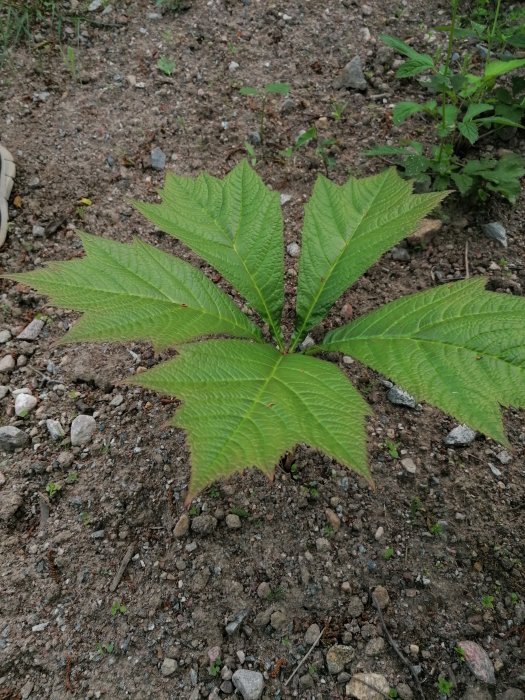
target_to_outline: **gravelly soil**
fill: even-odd
[[[452,681],[452,698],[518,697],[525,686],[524,485],[525,430],[522,411],[506,410],[507,448],[480,437],[465,448],[448,448],[443,441],[455,422],[425,404],[414,410],[389,404],[381,377],[361,366],[341,364],[374,409],[368,425],[370,458],[376,489],[305,446],[299,448],[293,465],[279,465],[273,484],[253,470],[206,490],[188,511],[193,527],[185,534],[182,503],[189,475],[184,435],[167,424],[175,406],[157,395],[119,384],[124,377],[161,359],[146,345],[63,346],[54,344],[75,318],[19,285],[1,282],[0,327],[14,337],[0,346],[0,359],[11,353],[18,366],[0,378],[9,391],[0,401],[0,424],[21,427],[31,442],[13,454],[0,453],[0,698],[214,698],[232,695],[231,672],[243,667],[264,673],[264,698],[344,698],[346,682],[358,671],[379,673],[403,698],[418,697],[411,666],[426,698],[438,698],[437,677]],[[130,205],[130,198],[152,199],[165,174],[150,168],[150,149],[159,146],[168,157],[166,169],[189,175],[205,170],[221,176],[244,156],[243,144],[259,123],[257,100],[239,95],[239,87],[286,80],[292,87],[290,99],[269,99],[264,145],[256,147],[259,174],[275,189],[292,197],[284,206],[287,242],[299,242],[303,203],[323,165],[312,144],[285,161],[277,154],[314,122],[326,138],[334,137],[332,179],[377,171],[382,165],[361,155],[366,146],[398,135],[389,122],[390,104],[415,92],[393,79],[393,56],[377,40],[381,30],[424,44],[437,17],[446,18],[444,3],[370,1],[366,6],[338,0],[280,3],[194,0],[185,12],[160,15],[152,2],[116,3],[107,14],[91,13],[78,27],[67,21],[62,28],[76,54],[73,66],[44,29],[38,48],[17,47],[0,77],[0,139],[14,154],[18,168],[11,228],[0,254],[0,269],[13,272],[81,254],[77,228],[125,241],[135,235],[194,261],[194,256],[143,221]],[[444,227],[425,248],[409,248],[409,261],[386,255],[338,304],[329,324],[340,322],[345,302],[360,314],[401,295],[464,276],[466,258],[471,274],[488,274],[492,288],[521,295],[524,283],[523,196],[514,209],[497,201],[482,209],[461,207],[453,200],[440,213]],[[454,650],[459,640],[473,640],[488,652],[498,680],[492,690],[479,682]],[[371,87],[364,93],[334,89],[333,82],[344,64],[359,53]],[[93,415],[98,427],[90,445],[72,448],[67,435],[72,420],[79,414]],[[29,387],[40,403],[25,420],[15,417],[12,390]],[[481,236],[479,223],[498,219],[508,228],[508,250]],[[399,661],[370,597],[377,585],[388,589],[383,622],[408,662]],[[326,650],[339,643],[355,651],[345,668],[331,674],[326,663]],[[16,341],[16,335],[39,313],[48,319],[36,341]],[[286,687],[285,681],[310,647],[313,623],[325,633],[301,670]],[[53,442],[45,425],[48,418],[58,419],[67,432],[64,441]],[[294,291],[297,260],[286,256],[288,289]],[[172,76],[165,75],[155,67],[160,56],[176,61]],[[110,585],[127,551],[132,556],[114,592]],[[209,534],[198,533],[198,514],[214,516]],[[333,117],[335,103],[348,103],[340,121]],[[225,626],[242,613],[243,620],[230,635]],[[63,486],[53,499],[45,490],[50,482]],[[414,460],[415,474],[401,464],[405,457]],[[218,653],[223,677],[211,663]]]

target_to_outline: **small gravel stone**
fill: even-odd
[[[171,658],[166,657],[163,661],[161,667],[161,674],[166,677],[172,675],[178,669],[178,664],[176,660]]]
[[[377,586],[373,591],[373,596],[377,602],[377,603],[382,611],[387,608],[390,602],[389,594],[386,588],[382,586]]]
[[[110,401],[109,405],[113,407],[117,407],[121,405],[123,403],[124,399],[123,395],[122,394],[118,394]]]
[[[278,610],[271,614],[270,621],[271,627],[275,630],[279,632],[283,632],[287,628],[288,624],[288,618],[284,611]]]
[[[397,692],[401,700],[413,700],[413,693],[411,689],[408,685],[404,683],[399,683],[396,687]]]
[[[0,330],[0,344],[3,344],[8,342],[11,338],[11,334],[9,330],[5,329],[4,330]]]
[[[493,222],[486,224],[482,225],[482,230],[485,236],[500,243],[506,249],[508,245],[507,237],[507,233],[505,227],[499,222]]]
[[[410,474],[415,474],[417,470],[416,464],[412,458],[404,458],[400,461],[405,471]]]
[[[391,250],[392,259],[397,261],[410,262],[411,258],[409,251],[405,248],[397,246]]]
[[[338,532],[341,526],[341,521],[338,515],[330,508],[326,508],[325,513],[327,520],[334,532]]]
[[[364,606],[359,596],[351,596],[348,602],[347,607],[347,611],[350,617],[354,618],[358,618],[362,614],[364,610]]]
[[[234,688],[233,683],[229,680],[225,680],[220,684],[220,689],[223,693],[228,695],[233,694],[234,690]]]
[[[46,419],[46,425],[47,429],[52,440],[58,441],[63,439],[65,437],[65,433],[64,429],[59,421],[54,419]]]
[[[191,522],[191,530],[197,534],[204,536],[209,534],[213,532],[216,528],[218,522],[216,518],[208,514],[204,514],[199,516],[194,517]]]
[[[370,657],[374,657],[380,655],[384,651],[385,645],[384,639],[381,637],[377,637],[370,640],[367,644],[365,648],[365,654]]]
[[[91,416],[81,414],[74,419],[71,425],[70,437],[72,446],[79,446],[87,444],[91,439],[96,429],[96,420]]]
[[[237,529],[241,528],[242,522],[241,524],[241,520],[239,516],[235,514],[229,513],[226,517],[225,519],[226,525],[229,529]]]
[[[44,226],[36,224],[37,225],[33,225],[32,230],[32,235],[37,238],[44,238],[46,233],[46,230]]]
[[[175,526],[173,533],[176,538],[183,538],[188,534],[190,525],[190,519],[188,513],[183,513],[178,520]]]
[[[345,666],[352,661],[355,655],[355,651],[353,647],[344,645],[334,645],[326,652],[326,662],[327,668],[330,674],[335,675],[345,670]]]
[[[23,499],[20,494],[11,492],[0,492],[0,522],[8,522],[16,513],[23,503]]]
[[[45,324],[44,320],[38,319],[33,319],[23,330],[17,337],[18,340],[22,340],[31,341],[36,340],[39,335]]]
[[[312,677],[309,673],[307,673],[299,677],[299,686],[303,689],[310,689],[314,687],[314,681]]]
[[[500,463],[504,465],[508,464],[512,461],[512,457],[506,450],[502,450],[497,454],[497,458]]]
[[[387,398],[391,403],[395,405],[399,405],[414,409],[417,405],[415,399],[407,392],[401,388],[397,386],[392,386],[389,390],[387,394]]]
[[[235,615],[234,619],[229,622],[225,627],[225,630],[228,635],[232,635],[237,632],[250,612],[250,609],[242,609]],[[269,615],[268,617],[268,622],[265,624],[268,624],[269,620]]]
[[[295,102],[292,98],[288,97],[284,99],[282,104],[280,108],[281,113],[285,115],[291,113],[295,108]]]
[[[0,450],[9,451],[13,451],[18,448],[22,447],[29,441],[29,436],[22,430],[13,426],[2,426],[0,429]]]
[[[264,680],[263,675],[259,672],[242,669],[238,669],[232,676],[232,680],[235,687],[241,694],[244,700],[259,700],[262,695],[264,687]]]
[[[265,581],[260,583],[257,589],[257,594],[260,599],[267,599],[271,591],[271,587],[269,583]]]
[[[451,446],[468,446],[476,439],[476,432],[467,426],[463,424],[457,426],[450,431],[444,440],[445,444]]]
[[[296,258],[299,257],[300,253],[300,247],[297,243],[293,242],[289,244],[288,244],[286,249],[289,256]]]
[[[151,165],[152,169],[159,171],[163,171],[165,167],[166,163],[166,154],[158,147],[156,147],[151,150],[150,159],[151,157]]]
[[[383,537],[384,533],[384,528],[381,526],[377,528],[377,529],[374,536],[375,540],[378,541]]]
[[[344,67],[339,75],[334,81],[333,85],[335,89],[347,88],[362,91],[367,91],[368,85],[363,73],[361,60],[360,56],[354,56]]]
[[[9,390],[8,386],[2,385],[0,385],[0,400],[2,400],[8,394]]]
[[[11,355],[5,355],[0,361],[0,373],[9,373],[13,371],[16,365],[15,358]]]
[[[0,487],[1,487],[5,484],[6,480],[5,476],[0,470]]]
[[[315,642],[319,636],[321,631],[319,625],[315,624],[310,625],[305,633],[304,639],[305,643],[310,646],[315,643]]]
[[[346,696],[352,697],[358,700],[382,700],[389,695],[390,686],[385,677],[376,673],[357,673],[351,679],[346,688]]]
[[[248,134],[248,140],[251,145],[255,146],[259,146],[261,143],[261,136],[259,132],[257,131],[253,131]]]
[[[231,61],[228,67],[229,72],[232,73],[236,72],[238,70],[239,66],[239,65],[237,62],[233,61]]]
[[[323,553],[329,552],[331,550],[331,546],[329,540],[325,538],[317,538],[316,541],[316,548],[318,552]]]
[[[500,700],[525,700],[525,693],[520,690],[521,689],[515,688],[509,688],[500,696]]]
[[[15,414],[20,417],[24,417],[28,415],[36,406],[38,402],[37,398],[33,395],[24,393],[16,396],[15,401]]]

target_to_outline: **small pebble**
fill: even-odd
[[[414,409],[417,405],[415,399],[407,392],[401,388],[397,386],[392,386],[387,393],[387,397],[390,402],[395,405],[399,405]]]
[[[164,152],[158,147],[156,147],[151,150],[150,159],[151,157],[151,165],[152,169],[159,171],[163,171],[165,167],[166,163],[166,156]]]
[[[216,518],[208,514],[204,514],[199,516],[194,517],[191,522],[191,530],[197,534],[202,535],[208,535],[216,529],[218,522]]]
[[[46,426],[52,440],[58,441],[63,439],[65,437],[65,433],[64,429],[61,424],[58,420],[50,419],[46,419]]]
[[[508,248],[507,233],[505,227],[499,222],[493,222],[486,224],[482,225],[482,230],[485,236],[500,243],[504,248]]]
[[[31,394],[27,394],[23,393],[16,396],[15,401],[15,414],[20,417],[26,417],[30,412],[34,410],[38,402],[37,398]]]
[[[5,355],[0,361],[0,373],[11,373],[14,369],[16,365],[15,358],[11,355]]]
[[[178,669],[178,664],[176,660],[168,657],[165,657],[162,663],[161,668],[161,674],[166,677],[170,676]]]
[[[378,541],[383,537],[384,533],[384,528],[381,526],[377,528],[377,529],[374,536],[376,541]]]
[[[24,329],[17,337],[18,340],[22,340],[31,341],[36,339],[39,335],[45,324],[44,320],[38,319],[33,319]]]
[[[0,429],[0,450],[8,451],[10,452],[25,445],[29,441],[29,436],[22,430],[13,426],[2,426]]]
[[[304,640],[306,645],[312,646],[319,637],[321,631],[319,625],[315,624],[310,625],[305,633]]]
[[[241,528],[241,520],[239,516],[235,514],[229,513],[226,517],[225,521],[226,523],[227,528],[232,529],[237,529]]]
[[[176,538],[180,538],[184,537],[188,534],[190,525],[190,519],[188,513],[183,513],[178,520],[175,526],[173,533]]]
[[[300,248],[298,244],[294,242],[287,245],[287,254],[294,258],[299,257],[300,253]]]
[[[373,591],[373,596],[375,599],[381,610],[383,610],[387,608],[390,602],[389,594],[386,588],[382,586],[377,586]]]
[[[243,700],[259,700],[262,695],[264,687],[264,680],[263,676],[260,672],[243,669],[239,669],[232,675],[232,682],[236,689],[241,693]]]
[[[412,458],[404,458],[400,461],[405,471],[410,474],[415,474],[417,470],[416,464]]]
[[[6,330],[0,330],[0,344],[7,343],[11,338],[11,334],[9,330],[5,329]]]
[[[91,439],[96,429],[96,420],[91,416],[81,414],[74,419],[71,425],[70,435],[71,439],[71,444],[74,446],[81,446],[87,444]]]
[[[451,446],[468,446],[476,439],[476,432],[467,426],[463,424],[457,426],[450,431],[444,440],[445,444]]]

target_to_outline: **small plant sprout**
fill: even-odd
[[[510,595],[511,604],[513,605],[517,605],[519,601],[519,597],[517,593],[516,592],[512,592]]]
[[[244,142],[244,147],[249,158],[249,162],[254,169],[257,164],[257,158],[254,146],[248,141]]]
[[[383,558],[385,561],[389,561],[394,555],[395,554],[395,550],[391,547],[390,546],[386,548],[385,549],[383,553]]]
[[[413,232],[421,220],[445,197],[443,193],[413,194],[411,185],[392,168],[361,180],[353,177],[340,186],[320,175],[305,209],[293,331],[281,324],[285,299],[284,236],[279,193],[268,188],[245,160],[222,179],[204,173],[196,178],[169,174],[159,203],[133,203],[154,224],[184,244],[233,286],[254,313],[246,316],[231,296],[213,283],[200,268],[141,241],[125,244],[85,233],[80,234],[87,255],[74,261],[53,263],[46,269],[9,276],[50,296],[53,306],[80,311],[83,315],[69,330],[63,342],[151,341],[156,350],[177,349],[172,358],[126,380],[130,384],[177,398],[180,403],[172,424],[186,432],[192,465],[186,504],[214,482],[253,466],[272,476],[282,455],[305,443],[372,483],[367,456],[366,421],[372,410],[345,372],[327,359],[337,353],[351,356],[403,387],[419,401],[423,399],[498,442],[507,444],[500,407],[525,407],[525,298],[485,290],[485,279],[475,277],[430,288],[399,299],[327,332],[322,323],[337,300],[386,252]],[[316,481],[304,486],[312,499],[319,495]],[[303,343],[314,328],[317,344]]]
[[[450,681],[441,675],[438,679],[436,686],[440,694],[449,697],[452,691],[454,686],[453,682]]]
[[[465,659],[465,651],[462,647],[458,645],[454,649],[458,657],[461,661],[464,661]]]
[[[69,472],[66,478],[66,483],[69,484],[75,484],[78,480],[78,472],[73,470]]]
[[[209,665],[208,670],[209,676],[216,677],[220,674],[222,665],[222,662],[219,656]]]
[[[385,441],[385,447],[387,451],[391,458],[395,459],[399,459],[399,444],[388,438]]]
[[[158,60],[156,65],[159,71],[160,71],[169,77],[172,75],[175,70],[176,66],[176,62],[173,60],[165,56],[161,56]]]
[[[114,643],[112,642],[108,642],[100,643],[101,642],[97,643],[96,649],[99,654],[103,656],[107,654],[113,654],[114,652]]]
[[[260,99],[259,122],[259,134],[261,143],[264,143],[264,131],[266,115],[267,101],[270,95],[280,95],[285,96],[289,94],[290,90],[290,85],[287,83],[276,82],[274,83],[270,83],[261,88],[257,88],[247,85],[240,88],[240,94],[245,96],[258,98]]]
[[[488,610],[492,610],[494,607],[494,596],[486,594],[485,594],[483,595],[482,596],[481,601],[483,609]]]
[[[118,615],[122,615],[126,614],[127,610],[127,607],[119,600],[115,600],[112,604],[111,611],[111,615],[114,617]]]
[[[335,122],[340,122],[348,106],[348,102],[342,102],[334,101],[333,107],[331,115]]]
[[[49,482],[46,487],[46,491],[48,495],[50,500],[52,500],[59,494],[62,489],[62,484],[53,482]]]
[[[230,513],[236,515],[240,518],[242,519],[246,519],[250,517],[250,512],[245,509],[241,507],[237,506],[234,506],[230,508]]]
[[[436,522],[430,526],[429,530],[432,534],[436,536],[440,536],[444,533],[444,529],[443,525],[439,522]]]

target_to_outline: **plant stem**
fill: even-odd
[[[490,61],[491,50],[499,16],[501,0],[497,0],[496,5],[493,24],[489,35],[487,56],[486,57],[485,65],[487,65]]]
[[[452,9],[451,22],[448,37],[447,51],[444,70],[442,94],[442,112],[441,125],[440,146],[438,156],[438,163],[441,163],[443,150],[445,145],[446,119],[447,93],[447,87],[446,82],[449,74],[451,57],[452,56],[455,34],[456,23],[459,0],[452,0]]]

